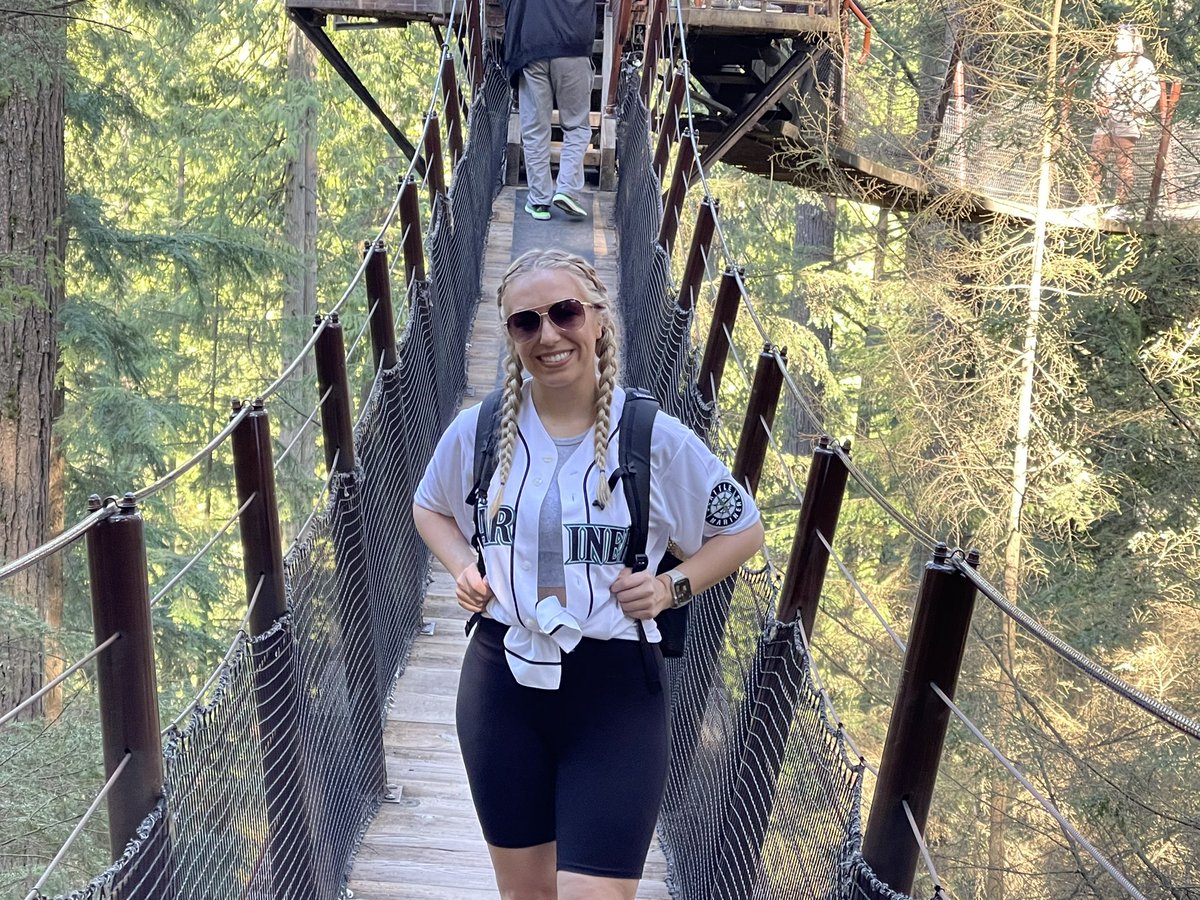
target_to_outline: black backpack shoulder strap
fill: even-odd
[[[620,422],[618,452],[619,473],[631,515],[631,526],[627,542],[624,562],[633,572],[644,570],[648,564],[645,551],[648,538],[651,476],[651,444],[654,420],[659,410],[659,404],[653,395],[640,390],[626,388],[624,406]]]
[[[483,517],[478,508],[478,501],[485,497],[497,463],[499,416],[502,389],[498,388],[489,393],[481,403],[476,428],[474,446],[472,487],[465,500],[472,509],[475,528],[471,541],[478,554],[477,564],[481,575],[485,573],[482,552],[483,543],[482,538]]]
[[[488,394],[481,403],[475,433],[472,487],[465,501],[472,506],[476,505],[481,489],[485,494],[496,466],[496,452],[498,444],[499,409],[502,396],[502,389],[498,388]]]

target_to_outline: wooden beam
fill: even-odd
[[[803,66],[810,61],[812,46],[806,45],[794,52],[772,76],[763,88],[737,115],[727,128],[706,149],[700,160],[701,167],[706,172],[761,119],[762,115],[790,88],[796,75]]]
[[[382,125],[387,133],[406,155],[410,161],[415,161],[415,169],[422,178],[425,174],[425,163],[418,156],[416,149],[384,111],[321,26],[311,9],[294,7],[287,10],[289,16],[305,34],[335,71],[347,84]]]

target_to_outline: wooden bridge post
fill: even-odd
[[[657,74],[657,64],[663,47],[666,15],[667,11],[667,0],[649,0],[653,5],[650,19],[646,28],[643,52],[643,65],[640,84],[640,94],[643,103],[649,105],[650,85]]]
[[[458,85],[455,65],[453,56],[447,53],[443,60],[441,74],[441,82],[447,127],[447,138],[452,168],[456,166],[464,151],[464,143],[462,125],[461,94]]]
[[[1174,111],[1179,100],[1182,82],[1172,82],[1162,79],[1159,106],[1161,126],[1160,140],[1155,159],[1146,211],[1145,219],[1148,223],[1154,218],[1170,151],[1171,137],[1171,123]]]
[[[239,518],[247,601],[253,604],[249,618],[254,674],[255,706],[261,740],[265,798],[269,828],[269,848],[274,884],[281,897],[311,897],[319,895],[312,868],[313,850],[305,794],[304,766],[298,725],[294,643],[291,632],[274,630],[277,622],[288,613],[282,556],[282,536],[278,519],[269,420],[261,400],[254,400],[251,413],[236,426],[231,438],[239,506],[245,506]],[[233,414],[240,412],[241,401],[233,401]]]
[[[377,674],[378,651],[366,571],[352,555],[364,545],[362,506],[356,499],[362,487],[360,479],[346,478],[343,495],[351,511],[338,517],[340,526],[334,533],[334,544],[339,574],[337,611],[342,634],[347,682],[353,710],[353,719],[364,730],[359,733],[368,742],[356,758],[359,788],[365,796],[379,797],[386,788],[386,757],[383,739],[382,705]],[[344,333],[336,312],[331,314],[315,345],[319,397],[325,397],[321,410],[324,450],[327,469],[349,477],[355,470],[355,450],[353,440],[353,417],[347,372]]]
[[[938,544],[925,568],[911,626],[907,652],[887,734],[863,847],[863,856],[876,876],[896,892],[910,893],[920,851],[902,805],[906,800],[919,830],[924,832],[950,715],[949,707],[929,689],[935,683],[950,699],[954,697],[976,595],[975,584],[953,566],[946,544]],[[966,560],[973,567],[978,565],[979,555],[973,550]]]
[[[680,145],[672,178],[665,202],[658,240],[659,245],[663,247],[669,256],[678,230],[681,210],[689,186],[695,159],[695,147],[692,142],[692,130],[684,128],[680,134]]]
[[[604,46],[604,63],[600,131],[600,150],[601,154],[599,187],[603,192],[616,190],[616,144],[617,122],[616,108],[620,67],[631,17],[632,0],[615,0],[607,9],[605,15]]]
[[[120,638],[96,658],[103,755],[106,777],[111,777],[128,753],[130,760],[108,797],[110,851],[113,861],[119,859],[144,818],[153,810],[163,793],[164,771],[156,681],[152,620],[150,611],[143,521],[132,494],[126,494],[118,503],[118,512],[99,523],[87,533],[87,544],[94,634],[97,645],[119,633]],[[99,496],[89,498],[89,509],[94,512],[103,507]],[[170,883],[165,876],[158,883]]]
[[[707,256],[715,228],[715,218],[720,208],[720,201],[706,196],[699,205],[699,211],[682,277],[677,303],[681,309],[692,310],[707,268]]]
[[[370,254],[365,273],[365,279],[375,370],[393,368],[396,364],[396,341],[387,246],[380,241],[375,243],[365,242],[363,246],[364,255]]]
[[[782,588],[777,618],[782,622],[799,621],[808,639],[812,640],[814,624],[829,558],[829,551],[818,534],[832,545],[849,472],[833,448],[829,436],[822,436],[814,452]],[[842,444],[842,451],[848,453],[851,445],[848,441]]]
[[[769,440],[769,431],[774,421],[784,375],[770,343],[764,345],[758,359],[745,415],[731,471],[735,480],[746,487],[752,496],[756,495]],[[782,348],[779,355],[786,364],[786,348]]]
[[[324,397],[321,407],[321,418],[326,469],[343,474],[353,473],[355,464],[355,450],[353,440],[353,417],[349,393],[345,354],[344,335],[338,313],[330,313],[324,329],[318,337],[314,349],[318,381],[318,398]],[[320,326],[323,317],[317,314],[314,327]]]
[[[405,262],[405,287],[410,290],[414,280],[424,280],[425,276],[424,261],[419,202],[417,196],[417,182],[410,176],[402,183],[399,210],[403,236],[402,245]]]
[[[465,10],[469,58],[467,69],[472,89],[472,102],[485,79],[483,46],[485,30],[482,22],[485,6],[484,0],[467,0]]]
[[[679,134],[680,113],[689,78],[688,65],[685,61],[674,73],[669,96],[659,130],[653,161],[653,170],[661,186],[672,146]]]
[[[758,647],[758,661],[745,681],[745,698],[750,713],[739,717],[740,726],[731,744],[741,752],[731,797],[722,824],[722,836],[712,896],[725,900],[748,900],[753,896],[767,825],[773,810],[777,782],[799,693],[803,656],[796,634],[804,608],[815,610],[829,556],[816,536],[817,531],[832,540],[848,473],[825,438],[814,456],[785,583],[780,595],[775,625],[763,636]],[[796,553],[797,543],[806,553]],[[820,547],[824,554],[817,554],[813,547]]]
[[[427,169],[430,208],[431,214],[436,205],[436,197],[445,195],[446,191],[440,129],[437,113],[431,111],[426,118],[425,125],[423,143]]]
[[[614,31],[610,64],[606,76],[607,81],[604,91],[606,101],[604,111],[606,116],[615,117],[620,66],[632,14],[632,0],[617,0],[617,11],[614,24]]]
[[[741,295],[738,279],[745,271],[740,267],[727,266],[724,271],[715,301],[715,307],[698,374],[698,388],[705,403],[712,403],[718,394],[729,349],[729,337],[732,333],[741,303]]]

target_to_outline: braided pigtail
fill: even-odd
[[[499,426],[499,443],[498,447],[500,479],[499,489],[489,508],[489,517],[494,519],[501,505],[505,489],[512,467],[517,431],[517,419],[522,397],[522,367],[519,356],[510,344],[505,365],[506,375],[501,406],[501,416]]]
[[[612,400],[616,381],[617,365],[616,342],[613,338],[611,324],[604,330],[598,342],[597,349],[599,377],[596,392],[594,457],[599,476],[595,505],[602,509],[611,501],[611,494],[606,469],[610,433]]]

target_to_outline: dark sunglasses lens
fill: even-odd
[[[537,334],[540,329],[541,319],[539,314],[530,310],[526,310],[514,314],[508,318],[507,323],[508,329],[514,338],[520,340],[526,340]]]
[[[560,329],[569,330],[577,329],[582,325],[585,315],[585,310],[582,304],[576,299],[565,299],[552,304],[548,309],[548,315],[554,325]]]

